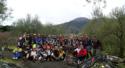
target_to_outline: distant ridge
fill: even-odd
[[[87,22],[88,24],[89,19],[84,17],[77,17],[79,18],[75,18],[75,19],[65,23],[57,25],[60,26],[62,26],[64,29],[65,33],[75,33],[75,34],[79,33],[82,28],[86,25]]]

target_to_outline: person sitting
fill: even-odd
[[[59,51],[59,58],[60,60],[64,60],[65,56],[65,53],[63,49],[62,50],[62,46]]]
[[[46,59],[47,61],[51,61],[55,60],[54,55],[52,50],[48,49],[46,51],[47,55]]]
[[[30,54],[30,58],[34,61],[35,61],[37,56],[36,49],[32,49]]]
[[[31,50],[30,46],[27,46],[24,52],[26,54],[24,55],[26,59],[29,59]]]
[[[56,60],[59,60],[59,50],[58,46],[55,46],[53,49],[54,56]]]
[[[87,53],[87,49],[86,49],[82,46],[80,46],[81,49],[80,50],[78,54],[77,53],[78,61],[78,65],[79,63],[80,62],[84,62],[85,57],[86,59]]]
[[[12,56],[13,59],[18,59],[22,57],[22,48],[18,47],[14,48]]]

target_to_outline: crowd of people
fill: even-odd
[[[71,62],[71,58],[74,57],[76,57],[77,60],[83,61],[88,58],[93,56],[99,54],[99,53],[101,49],[102,48],[101,43],[96,37],[97,36],[90,37],[86,34],[84,34],[81,36],[72,35],[66,36],[60,35],[56,36],[58,35],[48,35],[48,36],[37,34],[23,34],[18,37],[17,44],[16,48],[14,48],[12,58],[15,59],[19,59],[21,58],[34,61],[59,61],[64,60],[62,61],[67,61]]]

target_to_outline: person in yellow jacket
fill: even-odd
[[[22,48],[16,47],[15,49],[14,47],[13,54],[13,59],[17,59],[22,57]]]
[[[62,49],[60,50],[59,51],[59,57],[62,61],[65,57],[65,53],[63,49]]]

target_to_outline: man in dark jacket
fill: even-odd
[[[102,50],[102,45],[99,39],[98,41],[95,35],[92,40],[94,52],[92,53],[95,55],[99,55],[101,48]]]

